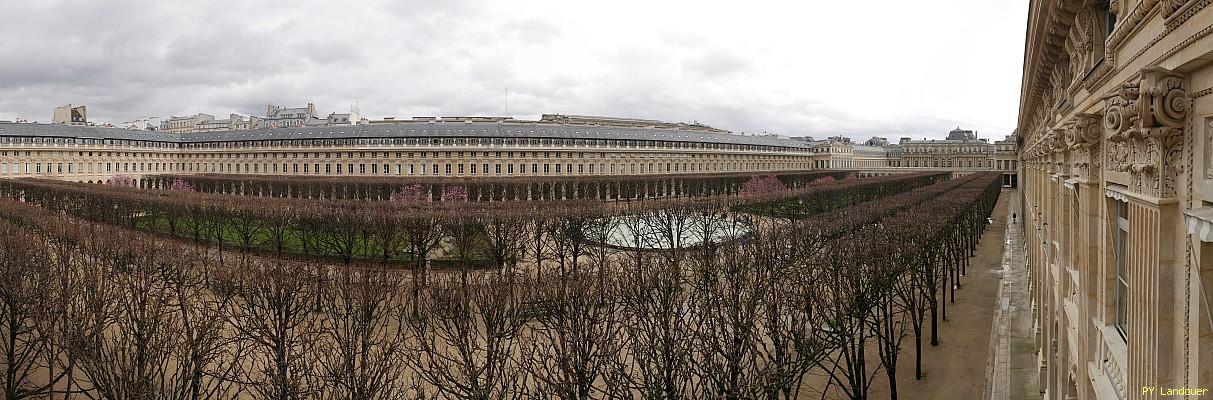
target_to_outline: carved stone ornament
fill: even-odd
[[[1190,108],[1190,100],[1184,87],[1186,80],[1183,76],[1159,67],[1146,67],[1141,70],[1139,77],[1123,84],[1120,90],[1105,96],[1105,109],[1103,119],[1103,126],[1108,135],[1109,169],[1130,173],[1130,191],[1159,198],[1171,198],[1176,196],[1176,179],[1183,169],[1181,161],[1184,132]]]
[[[1049,134],[1050,148],[1055,152],[1062,152],[1069,148],[1066,142],[1066,129],[1064,128],[1051,130]]]
[[[1205,147],[1205,179],[1213,179],[1213,136],[1206,140]],[[1206,120],[1206,132],[1213,132],[1213,119]]]
[[[1073,149],[1082,148],[1087,148],[1098,145],[1100,140],[1101,130],[1100,122],[1101,118],[1098,114],[1079,113],[1067,124],[1066,137],[1066,142],[1069,148]]]
[[[1102,117],[1097,114],[1078,113],[1067,126],[1066,141],[1071,150],[1071,156],[1074,174],[1079,177],[1090,180],[1097,179],[1100,168],[1099,146],[1102,129],[1100,122]]]

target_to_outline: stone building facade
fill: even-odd
[[[935,169],[964,170],[990,170],[995,148],[985,139],[978,139],[973,131],[963,130],[958,128],[951,131],[946,139],[940,140],[911,140],[902,142],[903,153],[902,160],[907,167],[927,167]]]
[[[218,122],[208,115],[164,121],[161,131],[138,131],[100,127],[0,123],[0,177],[38,177],[100,183],[117,174],[140,176],[163,173],[202,173],[343,176],[391,176],[512,177],[590,175],[629,175],[789,171],[819,169],[859,170],[869,175],[926,170],[948,170],[962,174],[981,170],[955,161],[933,166],[910,167],[904,162],[902,145],[868,146],[831,139],[824,141],[797,140],[773,135],[740,135],[699,124],[682,124],[602,117],[562,116],[527,122],[506,117],[417,117],[407,120],[386,120],[363,124],[340,124],[270,128],[231,127],[229,122],[259,123],[259,119],[235,116]],[[943,152],[938,157],[946,159],[957,154]],[[980,165],[995,165],[989,158]]]
[[[787,139],[679,129],[549,123],[536,121],[487,122],[429,120],[359,125],[253,129],[244,131],[175,133],[82,126],[0,123],[0,178],[35,177],[101,183],[116,175],[141,176],[161,173],[198,174],[209,173],[308,176],[443,177],[513,177],[678,174],[812,170],[817,153],[806,143]]]
[[[1031,0],[1018,121],[1020,170],[1026,238],[1042,389],[1048,399],[1210,398],[1213,385],[1213,220],[1213,77],[1213,8],[1208,0]]]
[[[267,109],[266,116],[264,120],[264,127],[269,128],[278,128],[301,127],[324,125],[328,120],[319,117],[314,103],[308,103],[306,107],[290,108],[271,105],[267,105]]]
[[[1004,172],[1004,186],[1013,187],[1017,185],[1017,162],[1015,146],[1019,137],[1013,133],[992,144],[984,139],[977,139],[972,131],[958,129],[949,133],[948,139],[930,140],[914,140],[904,137],[896,144],[889,144],[886,138],[874,137],[866,141],[861,145],[832,139],[821,141],[806,140],[820,156],[815,162],[816,168],[854,169],[878,171],[940,170],[963,174],[992,170]]]
[[[87,125],[87,107],[82,105],[80,106],[74,106],[70,104],[64,106],[56,107],[53,112],[52,119],[52,123],[56,124],[79,125]]]
[[[256,117],[245,117],[238,114],[230,114],[228,119],[218,120],[212,115],[200,113],[192,116],[174,116],[161,122],[160,130],[165,132],[174,133],[214,132],[252,129],[260,124],[261,120]]]

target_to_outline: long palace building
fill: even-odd
[[[1213,160],[1213,8],[1210,0],[1031,0],[1018,122],[1023,144],[1019,150],[1021,183],[1041,388],[1048,399],[1213,398]]]
[[[834,140],[798,140],[769,135],[739,135],[697,124],[677,124],[635,119],[549,115],[538,121],[525,121],[504,117],[454,117],[380,121],[358,124],[264,128],[216,132],[210,131],[173,132],[121,129],[72,124],[0,123],[0,178],[36,177],[101,183],[116,175],[142,176],[157,174],[248,174],[305,176],[494,177],[681,174],[791,171],[817,169],[863,169],[884,173],[906,170],[954,170],[960,173],[1000,168],[1013,176],[1013,163],[995,163],[996,155],[1013,159],[1012,136],[997,145],[971,137],[957,140],[940,140],[917,146],[914,154],[926,156],[928,150],[939,153],[934,162],[901,162],[902,145],[865,146]],[[965,162],[939,162],[961,155],[958,149],[973,150]]]

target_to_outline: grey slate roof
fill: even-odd
[[[892,146],[871,146],[859,144],[852,144],[851,146],[856,154],[862,153],[867,154],[885,154],[893,152],[896,147]]]
[[[135,140],[177,143],[193,143],[309,139],[440,137],[525,138],[638,140],[777,146],[807,149],[814,145],[794,140],[760,136],[747,136],[668,129],[570,125],[534,122],[444,122],[426,123],[413,123],[279,128],[219,132],[175,133],[81,126],[21,123],[0,123],[0,136],[20,136]]]

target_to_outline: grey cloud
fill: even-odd
[[[715,79],[724,78],[747,71],[751,68],[751,60],[744,55],[730,51],[717,49],[705,50],[683,61],[683,68],[693,76],[698,78]]]
[[[522,21],[514,21],[504,24],[500,30],[511,35],[524,43],[533,44],[540,44],[549,42],[559,37],[561,33],[559,28],[553,24],[542,20],[529,19]]]
[[[876,118],[813,100],[820,93],[785,93],[782,87],[765,87],[754,78],[779,61],[756,57],[752,50],[715,44],[712,29],[656,28],[650,37],[627,36],[637,27],[622,26],[611,32],[583,32],[570,21],[526,13],[510,14],[511,7],[481,0],[423,1],[371,1],[339,6],[320,0],[299,0],[293,4],[234,1],[171,3],[147,0],[23,2],[0,0],[6,12],[0,32],[0,120],[18,117],[47,121],[54,106],[70,103],[87,104],[95,121],[118,122],[144,116],[184,115],[196,112],[262,114],[266,104],[299,105],[315,101],[321,112],[346,111],[354,102],[370,117],[448,114],[499,114],[505,111],[505,86],[510,87],[509,112],[520,116],[556,112],[700,122],[736,131],[809,135],[846,134],[854,137],[943,135],[954,125],[976,126],[997,125],[986,121],[955,121],[935,115],[919,115],[896,120]],[[562,67],[522,68],[524,56]],[[567,38],[584,36],[595,41],[571,43]]]

